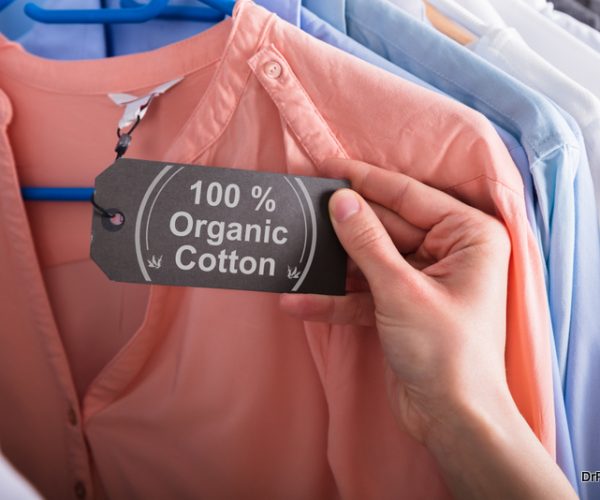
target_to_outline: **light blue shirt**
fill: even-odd
[[[600,469],[600,392],[597,387],[600,382],[600,241],[598,231],[596,205],[591,174],[589,168],[580,168],[575,178],[575,225],[576,239],[574,251],[574,265],[571,322],[571,332],[568,343],[566,369],[564,375],[564,392],[567,418],[570,427],[576,465],[580,480],[582,471],[595,471]],[[596,482],[581,483],[578,488],[582,499],[600,499],[600,484]],[[579,131],[577,124],[570,116],[565,115],[572,129]],[[590,221],[592,212],[594,221]],[[584,156],[587,152],[582,148]]]

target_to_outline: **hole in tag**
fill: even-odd
[[[125,219],[124,215],[120,212],[116,212],[109,220],[114,226],[120,226],[124,224]]]
[[[102,224],[105,229],[112,232],[120,230],[124,226],[125,222],[125,218],[124,214],[116,209],[108,209],[107,212],[113,214],[109,217],[102,217]]]

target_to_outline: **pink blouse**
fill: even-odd
[[[107,98],[109,91],[139,94],[181,75],[185,80],[155,101],[136,132],[127,156],[317,176],[321,162],[330,157],[352,157],[411,175],[503,219],[512,241],[508,297],[506,363],[510,389],[523,415],[550,453],[554,453],[554,422],[550,365],[549,322],[541,263],[526,218],[520,177],[500,139],[485,118],[460,104],[392,76],[316,40],[246,0],[240,0],[234,17],[199,35],[152,52],[104,60],[61,62],[38,59],[5,39],[0,39],[0,342],[0,444],[3,453],[49,499],[87,498],[334,499],[441,498],[449,496],[430,453],[395,426],[385,393],[383,356],[375,330],[297,321],[280,312],[276,294],[207,289],[144,286],[110,282],[89,258],[91,207],[88,203],[22,202],[19,186],[88,186],[112,160],[116,126],[122,111]]]

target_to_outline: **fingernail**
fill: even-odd
[[[350,190],[345,189],[335,193],[332,202],[332,212],[333,216],[337,222],[342,222],[346,220],[354,214],[358,212],[360,208],[360,204],[356,195]]]

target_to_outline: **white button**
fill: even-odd
[[[266,63],[264,67],[264,71],[267,76],[274,79],[278,78],[281,75],[282,69],[281,65],[275,61],[271,61],[267,63]]]

